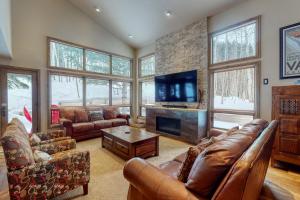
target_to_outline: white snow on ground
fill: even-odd
[[[237,97],[223,97],[223,103],[222,101],[222,97],[220,96],[215,96],[214,99],[214,108],[217,109],[226,109],[243,110],[254,110],[254,103],[249,101],[250,100],[244,100]]]
[[[24,106],[27,108],[31,115],[32,115],[32,89],[31,87],[28,89],[8,89],[8,122],[9,122],[15,117],[21,120],[25,126],[28,132],[31,132],[32,126],[31,122],[28,121],[25,117],[23,111]]]

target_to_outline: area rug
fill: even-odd
[[[114,154],[105,149],[101,148],[101,138],[96,138],[98,139],[94,139],[77,143],[77,150],[89,150],[91,158],[91,179],[89,185],[89,194],[85,196],[82,195],[83,191],[81,187],[73,191],[67,193],[55,199],[59,200],[72,199],[95,200],[125,200],[127,196],[128,186],[128,182],[124,179],[123,174],[123,168],[125,161]],[[157,166],[163,162],[167,161],[182,153],[186,151],[190,145],[179,141],[160,136],[160,142],[159,146],[160,151],[160,155],[156,157],[148,158],[147,161],[156,166]]]

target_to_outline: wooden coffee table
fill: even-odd
[[[105,129],[102,129],[103,134],[102,143],[102,147],[107,149],[113,152],[119,156],[126,160],[136,157],[146,158],[152,156],[159,156],[159,135],[149,132],[145,131],[147,130],[126,126],[120,126],[118,127],[109,128]]]

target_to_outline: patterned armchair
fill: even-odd
[[[88,151],[84,151],[80,152],[75,150],[76,144],[75,140],[65,140],[32,147],[26,135],[22,134],[21,130],[15,126],[12,126],[7,128],[1,140],[5,156],[8,171],[7,173],[10,197],[12,200],[17,199],[50,199],[81,186],[83,186],[84,194],[88,194],[88,185],[90,177],[90,155]],[[40,159],[36,159],[36,152],[47,152],[48,158],[46,159],[42,157]]]
[[[71,137],[66,137],[64,131],[62,130],[49,130],[45,133],[41,132],[29,134],[26,129],[22,122],[17,118],[13,118],[9,124],[8,128],[9,127],[13,126],[17,126],[20,130],[29,140],[32,147],[36,146],[40,146],[51,143],[60,141],[67,140],[71,139]]]

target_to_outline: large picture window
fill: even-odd
[[[82,106],[83,104],[83,79],[79,77],[71,76],[51,75],[50,74],[51,88],[51,107],[60,106]]]
[[[81,48],[69,45],[54,41],[51,40],[49,46],[50,44],[50,66],[54,67],[65,68],[75,70],[83,70],[83,49]]]
[[[210,70],[210,92],[210,126],[214,128],[225,129],[229,129],[235,126],[242,126],[255,118],[259,117],[259,98],[260,56],[260,16],[259,16],[215,32],[210,35],[210,45],[211,49],[210,54],[211,61],[209,66]]]
[[[140,59],[140,77],[150,76],[155,74],[155,56],[153,55],[151,55]]]
[[[110,73],[110,57],[109,55],[93,51],[86,51],[86,70],[91,72],[95,72],[99,73],[108,74]]]
[[[119,112],[123,114],[131,114],[132,107],[131,102],[132,91],[131,87],[132,81],[131,73],[132,63],[131,59],[113,54],[71,43],[52,38],[48,38],[48,51],[49,49],[48,59],[49,67],[48,71],[49,89],[49,106],[50,110],[49,115],[50,117],[49,124],[53,125],[58,123],[59,109],[60,106],[87,106],[96,107],[109,106],[113,105],[119,107]]]
[[[139,106],[139,116],[145,117],[146,115],[146,106],[150,106],[155,104],[155,86],[154,82],[155,70],[155,54],[151,54],[146,56],[139,58],[139,81],[138,79],[139,87],[139,94],[138,98]]]
[[[131,76],[131,61],[127,59],[120,57],[113,56],[112,59],[112,74],[115,75],[129,77]]]
[[[90,73],[95,72],[95,73],[111,75],[128,78],[131,77],[132,60],[129,58],[108,53],[78,45],[58,40],[59,39],[48,38],[49,54],[49,67],[56,68],[60,68],[68,70],[73,70],[82,71]]]
[[[255,65],[246,68],[242,68],[238,69],[234,68],[230,70],[222,71],[217,70],[212,74],[213,84],[213,127],[216,128],[228,129],[235,126],[241,126],[250,121],[254,118],[256,114],[255,110],[256,106],[256,69]]]
[[[105,80],[93,79],[87,78],[86,81],[86,105],[89,106],[96,106],[109,105],[109,81]]]
[[[226,30],[216,32],[211,35],[211,65],[218,64],[232,61],[236,61],[260,56],[259,55],[259,48],[258,44],[259,36],[259,18],[255,18],[231,27],[224,29]]]

